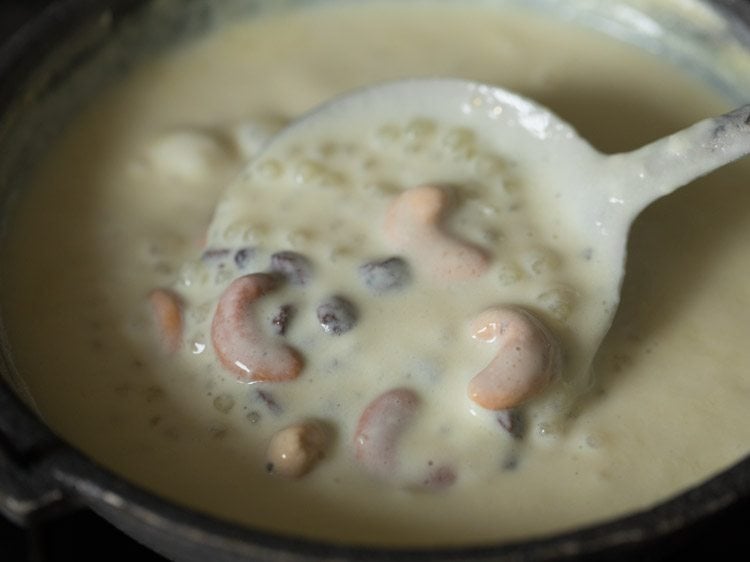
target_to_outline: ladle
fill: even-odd
[[[583,305],[586,309],[576,317],[581,325],[571,327],[581,333],[580,354],[588,367],[611,322],[617,307],[624,273],[628,233],[634,219],[647,205],[695,179],[750,152],[750,104],[721,116],[701,121],[683,130],[630,152],[612,155],[603,155],[577,134],[573,127],[540,104],[498,87],[455,79],[413,79],[382,84],[342,96],[324,104],[296,121],[272,138],[260,155],[275,154],[308,138],[336,137],[337,131],[349,131],[364,119],[374,115],[393,123],[406,123],[418,117],[472,130],[497,153],[506,155],[525,173],[529,202],[544,211],[545,220],[560,224],[560,234],[585,240],[588,261],[597,278],[592,295]]]

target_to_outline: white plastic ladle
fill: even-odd
[[[649,204],[693,180],[750,152],[750,104],[719,117],[701,121],[688,128],[628,153],[605,155],[597,151],[568,124],[544,107],[528,99],[497,87],[454,79],[418,79],[385,83],[334,99],[301,118],[275,136],[265,149],[266,154],[280,145],[287,146],[321,132],[335,136],[337,130],[349,130],[368,115],[386,116],[389,121],[405,123],[417,116],[435,120],[448,125],[468,127],[473,130],[498,153],[506,155],[523,167],[529,184],[528,189],[536,204],[546,206],[545,216],[564,225],[566,230],[586,240],[591,261],[605,273],[592,301],[582,316],[586,323],[585,337],[580,350],[588,366],[610,325],[618,304],[625,263],[628,232],[636,216]]]

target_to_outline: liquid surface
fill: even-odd
[[[732,166],[648,209],[634,229],[621,309],[595,367],[596,383],[574,416],[557,423],[530,423],[521,439],[469,418],[464,379],[454,383],[459,407],[437,403],[430,412],[432,430],[474,423],[471,439],[449,439],[456,458],[476,458],[481,478],[459,477],[453,485],[432,494],[380,480],[360,470],[351,456],[352,424],[341,425],[324,460],[302,480],[292,482],[267,474],[265,452],[269,435],[288,422],[286,406],[327,373],[300,377],[291,390],[239,383],[215,362],[206,333],[190,332],[178,354],[164,355],[154,330],[146,296],[153,287],[185,285],[201,273],[195,266],[217,197],[269,133],[289,119],[344,90],[387,79],[440,74],[499,84],[539,100],[576,126],[581,134],[604,152],[629,150],[726,108],[721,101],[677,71],[622,44],[524,14],[446,5],[381,4],[324,8],[242,23],[225,29],[194,46],[144,66],[93,105],[66,133],[59,147],[41,166],[29,195],[20,204],[7,246],[3,301],[16,361],[44,418],[64,436],[114,470],[171,499],[230,519],[282,532],[347,541],[394,544],[464,544],[530,536],[568,528],[652,504],[739,458],[750,446],[750,429],[743,422],[750,385],[744,373],[750,361],[741,311],[750,306],[745,252],[750,236],[747,166]],[[569,286],[570,280],[535,275],[549,262],[549,240],[523,242],[509,261],[509,279],[495,269],[493,277],[533,283],[535,298],[551,284]],[[253,233],[239,233],[242,248],[264,236],[275,242],[257,256],[264,268],[271,250],[310,249],[310,239],[275,213],[256,217]],[[351,421],[368,402],[372,386],[359,373],[355,389],[337,396],[334,388],[309,405],[304,414],[329,420],[344,411]],[[491,358],[492,350],[438,329],[437,336],[461,346],[434,361],[441,366],[446,357],[476,357],[476,363],[456,367],[471,373]],[[319,245],[356,270],[356,239]],[[470,236],[483,245],[496,225],[489,219]],[[215,266],[225,284],[237,272]],[[352,341],[342,337],[333,341],[332,354]],[[314,305],[322,295],[311,295],[297,306]],[[196,306],[197,314],[210,318],[212,308]],[[670,104],[673,91],[681,91],[681,105]],[[29,315],[30,309],[51,311],[42,317]],[[431,373],[423,364],[413,377]],[[377,351],[360,343],[363,354]],[[417,338],[402,347],[419,346]]]

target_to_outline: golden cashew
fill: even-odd
[[[486,309],[472,322],[471,329],[474,338],[491,343],[497,343],[498,352],[488,365],[471,379],[468,388],[469,397],[480,406],[492,410],[503,410],[515,407],[543,391],[552,380],[559,375],[561,368],[561,356],[559,344],[539,319],[526,310],[518,307],[498,307]]]
[[[272,437],[267,450],[267,470],[271,473],[286,478],[299,478],[307,474],[323,457],[330,438],[321,423],[313,421],[307,421],[294,424],[279,431]]]
[[[458,239],[445,232],[441,225],[444,216],[450,205],[449,195],[444,189],[433,185],[425,185],[412,188],[399,195],[391,205],[385,218],[385,233],[389,240],[399,249],[405,252],[424,269],[446,280],[463,280],[478,277],[486,271],[489,265],[489,259],[482,250],[470,243]]]
[[[182,314],[183,302],[180,296],[172,290],[160,288],[151,291],[148,296],[154,321],[159,331],[162,348],[168,353],[175,353],[180,347],[182,343],[183,325],[183,318]]]
[[[404,469],[399,462],[399,442],[403,433],[411,424],[419,406],[419,398],[415,392],[406,388],[396,388],[379,395],[367,405],[359,419],[354,438],[355,456],[358,463],[371,474],[379,479],[400,482],[404,487],[425,491],[440,491],[453,485],[457,478],[455,469],[449,464],[431,461],[423,468]]]
[[[297,378],[303,366],[303,362],[299,354],[292,348],[265,334],[259,324],[251,313],[254,302],[276,287],[276,280],[270,274],[254,273],[237,278],[225,290],[218,303],[211,327],[211,336],[214,348],[221,364],[241,380],[250,382],[263,381],[285,381]]]
[[[400,436],[409,425],[417,410],[419,403],[419,399],[415,392],[406,388],[396,388],[383,393],[370,402],[361,415],[355,432],[354,443],[356,460],[369,472],[380,478],[387,479],[392,478],[398,467],[397,447]]]

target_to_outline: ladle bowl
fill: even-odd
[[[630,152],[610,155],[601,153],[577,133],[573,126],[539,103],[499,87],[457,79],[422,78],[402,80],[380,84],[346,94],[325,103],[298,119],[274,136],[255,158],[256,163],[265,159],[283,159],[311,140],[351,136],[360,126],[363,132],[372,121],[404,124],[418,118],[471,130],[482,144],[511,162],[525,185],[524,212],[550,225],[553,238],[575,240],[586,277],[591,281],[571,329],[577,336],[573,364],[579,372],[586,371],[611,323],[618,305],[625,266],[628,234],[632,223],[641,211],[651,203],[680,187],[750,152],[750,104],[720,116],[706,119],[685,129]],[[220,205],[231,206],[253,195],[246,192],[241,181],[229,187]]]

